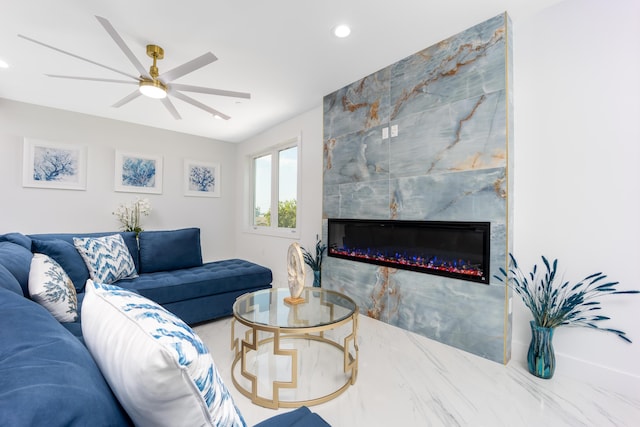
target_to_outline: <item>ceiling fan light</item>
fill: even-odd
[[[167,96],[166,90],[166,86],[157,80],[144,80],[139,83],[139,91],[144,95],[151,98],[157,99],[161,99]]]

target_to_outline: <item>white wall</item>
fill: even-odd
[[[638,266],[640,255],[640,97],[639,3],[632,0],[603,1],[595,0],[569,0],[530,18],[514,22],[515,177],[514,251],[521,264],[528,266],[540,261],[540,255],[558,259],[567,280],[577,280],[600,270],[620,283],[620,289],[640,289]],[[583,328],[560,328],[553,339],[557,354],[557,374],[585,378],[637,396],[640,392],[640,321],[640,296],[611,297],[604,301],[604,313],[613,318],[609,325],[625,330],[634,343],[629,345],[613,335]],[[301,217],[302,244],[311,246],[321,226],[322,132],[322,109],[318,107],[239,145],[237,164],[237,191],[241,194],[247,182],[245,156],[294,136],[301,128],[303,133],[303,201]],[[291,240],[244,233],[239,221],[237,253],[273,268],[276,286],[286,286],[286,249]],[[514,300],[513,363],[525,364],[526,349],[530,340],[529,321],[532,316],[519,300]],[[243,200],[237,200],[237,207],[243,215]]]
[[[322,107],[318,106],[240,144],[238,148],[236,163],[236,192],[243,195],[236,200],[237,216],[237,255],[266,266],[272,269],[274,276],[273,287],[287,287],[286,258],[288,246],[296,240],[305,248],[312,250],[315,246],[316,236],[322,233]],[[301,136],[301,162],[299,166],[301,173],[301,199],[298,204],[299,211],[299,240],[289,238],[260,235],[248,231],[248,208],[250,200],[248,195],[250,156],[258,153],[266,148],[277,145],[299,135]],[[313,281],[312,273],[307,269],[306,283],[310,287]]]
[[[567,280],[577,281],[591,273],[601,271],[620,284],[620,289],[640,289],[640,83],[640,3],[636,0],[568,0],[542,12],[531,19],[514,22],[515,179],[514,248],[520,263],[529,266],[540,261],[540,255],[558,259]],[[625,330],[634,344],[627,344],[614,335],[583,328],[560,328],[553,339],[558,358],[556,373],[598,379],[640,396],[640,295],[605,298],[603,314],[611,316],[608,326]],[[519,301],[514,301],[513,363],[521,363],[520,353],[525,352],[530,338],[528,323],[532,316]],[[618,371],[601,373],[598,366]]]
[[[201,227],[203,256],[207,260],[226,258],[235,255],[234,210],[236,195],[234,183],[235,144],[223,143],[204,138],[80,114],[21,103],[0,98],[0,233],[15,231],[26,233],[47,232],[83,232],[116,230],[120,226],[112,212],[122,202],[133,200],[137,196],[149,197],[152,205],[151,215],[143,218],[143,228],[149,230],[188,227]],[[88,145],[88,171],[86,191],[22,188],[22,158],[24,136],[63,143]],[[114,166],[115,150],[164,156],[163,191],[161,195],[114,192]],[[183,197],[183,158],[221,163],[221,198]]]

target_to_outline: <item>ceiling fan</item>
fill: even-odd
[[[122,106],[142,95],[159,99],[175,119],[180,120],[181,116],[167,95],[170,95],[225,120],[231,119],[230,117],[181,92],[191,92],[249,99],[252,96],[248,93],[231,91],[174,83],[173,81],[185,75],[201,68],[217,60],[216,56],[209,52],[168,71],[160,73],[157,67],[157,61],[164,58],[164,50],[158,45],[147,45],[146,54],[154,60],[148,72],[136,57],[108,20],[102,17],[96,16],[97,19],[140,74],[138,77],[44,43],[20,34],[17,36],[32,42],[123,75],[128,77],[132,80],[122,80],[46,74],[50,77],[127,84],[134,84],[138,86],[136,90],[111,106],[117,108]]]

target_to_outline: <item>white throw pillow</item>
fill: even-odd
[[[86,344],[118,399],[137,426],[206,426],[229,427],[246,426],[245,421],[237,409],[230,394],[222,381],[206,346],[190,327],[180,319],[157,304],[139,295],[116,286],[96,283],[89,279],[86,285],[86,293],[82,306],[82,331]]]
[[[95,238],[73,238],[74,245],[84,260],[89,272],[91,279],[101,283],[112,283],[120,279],[137,277],[134,261],[121,235],[115,234],[107,236]]]
[[[75,288],[70,278],[58,263],[45,254],[35,253],[32,258],[29,275],[28,286],[31,299],[43,306],[60,322],[73,322],[77,320],[77,296]]]

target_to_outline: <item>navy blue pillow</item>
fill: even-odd
[[[137,272],[139,268],[138,261],[139,263],[138,246],[135,232],[96,232],[94,233],[62,233],[34,234],[27,236],[34,240],[46,241],[57,240],[61,240],[67,242],[73,246],[73,238],[76,237],[80,238],[87,237],[101,237],[116,234],[120,234],[123,238],[135,263]],[[84,287],[85,282],[80,286]],[[84,266],[84,261],[81,262]],[[75,280],[73,285],[76,285]]]
[[[72,244],[66,241],[58,239],[46,240],[34,239],[32,241],[32,253],[41,253],[47,255],[56,261],[63,269],[72,281],[77,292],[82,292],[85,286],[87,280],[90,276],[85,263],[78,251]]]
[[[34,302],[0,287],[0,316],[3,326],[0,331],[0,426],[124,426],[133,424],[113,394],[86,347],[51,316],[47,310]]]
[[[31,251],[18,244],[4,241],[0,243],[0,265],[3,265],[15,278],[21,286],[23,295],[29,296],[28,283],[32,255]]]
[[[139,273],[149,273],[161,271],[169,271],[194,267],[202,265],[202,260],[199,228],[188,228],[186,229],[163,231],[144,231],[139,234],[140,268]]]
[[[256,424],[254,427],[278,427],[282,426],[295,427],[329,427],[331,426],[318,415],[310,411],[305,405],[289,412],[280,414]]]

